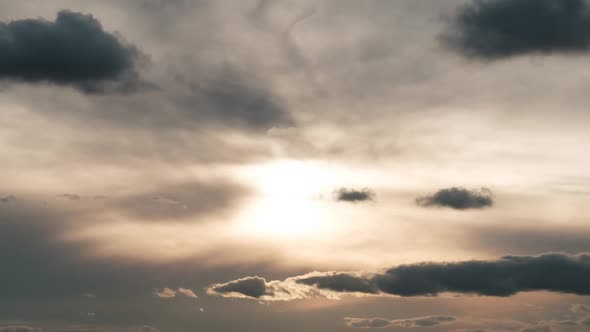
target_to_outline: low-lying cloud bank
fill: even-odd
[[[417,198],[416,203],[421,206],[426,207],[445,207],[458,210],[475,209],[481,209],[491,207],[494,203],[493,194],[491,190],[487,188],[482,188],[478,190],[471,190],[459,187],[452,187],[439,190],[433,194]]]
[[[556,253],[549,253],[536,256],[508,256],[489,261],[477,260],[442,263],[430,262],[396,266],[380,273],[336,272],[315,272],[282,280],[267,281],[260,277],[248,277],[224,283],[210,285],[207,289],[207,294],[232,298],[244,298],[271,301],[286,301],[316,297],[337,298],[343,294],[390,295],[406,297],[415,296],[436,296],[442,293],[454,293],[487,296],[510,296],[520,292],[535,291],[546,291],[584,295],[590,295],[590,254],[584,253],[575,255]]]
[[[452,316],[436,315],[430,316],[402,319],[394,319],[394,320],[382,318],[354,318],[348,317],[344,318],[346,326],[356,328],[378,328],[401,327],[405,328],[426,327],[430,327],[452,322],[456,320],[456,318]]]

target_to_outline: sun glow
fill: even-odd
[[[313,234],[320,234],[330,229],[331,221],[328,204],[331,199],[331,193],[341,182],[344,176],[342,171],[317,162],[279,161],[267,164],[249,167],[242,172],[245,181],[252,183],[259,190],[259,195],[240,217],[240,231],[262,236],[285,237],[294,237]]]

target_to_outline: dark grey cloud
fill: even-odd
[[[486,188],[482,188],[479,190],[473,190],[457,187],[448,188],[442,189],[430,195],[417,198],[416,203],[421,206],[428,207],[434,206],[439,207],[446,207],[459,210],[472,209],[480,209],[492,206],[494,202],[492,191]]]
[[[404,297],[417,296],[436,296],[444,292],[504,297],[527,291],[548,291],[581,295],[590,295],[590,254],[571,255],[555,253],[536,256],[507,256],[497,260],[487,261],[470,261],[447,263],[422,263],[396,266],[384,272],[371,275],[345,272],[315,273],[289,278],[284,281],[275,281],[265,282],[261,277],[248,277],[247,280],[256,280],[256,292],[243,293],[240,288],[231,287],[231,291],[241,297],[259,298],[263,296],[272,297],[274,289],[286,290],[300,293],[310,287],[319,291],[315,293],[308,291],[304,294],[326,295],[321,292],[338,293],[355,293],[395,295]],[[235,285],[232,281],[225,285]],[[223,288],[220,292],[229,293]]]
[[[590,51],[590,6],[587,0],[474,0],[461,7],[455,17],[452,18],[450,30],[441,36],[444,43],[467,57],[478,58],[492,60],[527,54],[539,54],[585,52]]]
[[[337,201],[350,202],[359,202],[370,201],[374,200],[376,195],[374,191],[368,188],[357,189],[351,188],[341,188],[335,191],[335,198]]]
[[[225,294],[230,295],[235,294],[239,297],[243,296],[253,298],[260,298],[264,295],[268,295],[270,293],[267,288],[267,284],[265,279],[260,277],[248,277],[240,279],[221,284],[217,284],[211,285],[208,289],[208,294]]]
[[[189,83],[191,94],[183,99],[178,105],[188,116],[201,120],[227,127],[239,127],[260,130],[265,130],[275,127],[289,127],[295,125],[295,121],[282,101],[262,82],[230,66],[225,66],[212,75],[203,80]]]
[[[345,318],[345,323],[348,327],[361,328],[378,328],[401,327],[407,328],[426,327],[430,327],[452,322],[456,320],[457,317],[445,315],[430,315],[432,316],[419,317],[402,319],[398,319],[370,318],[353,318],[349,317]]]
[[[134,46],[126,44],[117,36],[104,30],[100,22],[94,16],[63,10],[58,13],[54,23],[43,19],[26,19],[0,23],[0,78],[31,83],[46,82],[62,85],[71,85],[84,92],[91,93],[101,93],[111,91],[132,91],[142,84],[135,69],[141,55]]]

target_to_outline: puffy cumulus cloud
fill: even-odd
[[[433,194],[417,198],[416,203],[421,206],[426,207],[446,207],[458,210],[475,209],[480,209],[492,206],[494,202],[493,194],[489,188],[482,188],[479,190],[473,190],[457,187],[452,187],[439,190]]]
[[[373,201],[376,195],[374,191],[369,188],[356,189],[352,188],[340,188],[334,192],[335,200],[345,202],[358,202]]]
[[[430,327],[452,322],[456,320],[456,318],[452,316],[440,315],[434,315],[430,316],[402,319],[395,319],[393,320],[381,318],[351,318],[349,317],[345,318],[345,323],[348,327],[361,328],[377,328],[400,327],[408,328],[423,327]]]
[[[442,35],[443,42],[451,48],[468,57],[492,60],[527,54],[545,54],[561,52],[587,52],[590,48],[590,6],[588,0],[474,0],[461,7],[451,21],[451,29]]]
[[[207,293],[227,297],[237,297],[270,300],[290,300],[318,296],[338,299],[339,294],[351,293],[371,295],[390,295],[406,297],[417,296],[435,296],[446,292],[487,296],[510,296],[520,292],[533,291],[548,291],[590,296],[590,254],[571,255],[567,254],[551,253],[537,256],[507,256],[497,260],[485,261],[479,260],[445,263],[421,263],[396,266],[381,273],[369,274],[342,272],[320,273],[316,272],[279,281],[268,281],[259,277],[249,277],[221,284],[210,285]]]
[[[155,296],[160,298],[167,299],[175,298],[178,296],[182,296],[193,299],[197,299],[198,298],[196,294],[190,289],[186,288],[179,288],[175,290],[174,290],[170,288],[166,287],[160,291],[155,291],[154,294]]]
[[[115,90],[120,91],[133,91],[142,84],[135,69],[140,57],[139,51],[133,45],[127,45],[116,36],[104,30],[100,22],[90,15],[65,10],[59,12],[54,22],[41,19],[26,19],[0,23],[0,78],[31,83],[48,82],[60,85],[71,85],[82,91],[89,93],[101,93]]]

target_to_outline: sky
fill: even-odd
[[[398,332],[590,332],[590,156],[587,151],[590,95],[590,0],[145,0],[129,1],[37,0],[0,2],[0,332],[348,332],[374,330]]]

